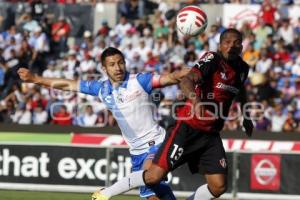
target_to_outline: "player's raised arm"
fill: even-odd
[[[195,73],[192,69],[185,77],[183,77],[179,85],[183,93],[187,98],[191,100],[193,104],[200,102],[200,98],[195,94],[195,87],[198,82],[201,78],[201,76],[199,73]]]
[[[183,67],[182,69],[178,71],[178,70],[173,72],[169,74],[163,75],[160,76],[159,82],[159,86],[162,87],[163,87],[174,84],[178,84],[182,79],[182,78],[188,74],[191,68],[187,67]]]
[[[49,87],[66,91],[78,91],[79,89],[77,80],[73,80],[56,78],[47,78],[39,76],[35,74],[32,74],[28,69],[24,68],[20,68],[18,71],[19,76],[22,81],[30,83],[34,83],[45,87]]]

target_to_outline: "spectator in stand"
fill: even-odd
[[[145,41],[142,37],[139,42],[139,45],[133,50],[138,53],[139,53],[141,58],[143,62],[146,62],[148,60],[148,56],[149,52],[153,52],[152,51],[151,47],[146,46]]]
[[[104,39],[100,40],[99,40],[97,44],[96,44],[92,50],[91,55],[91,56],[99,62],[100,57],[102,53],[106,47],[106,43],[105,43]]]
[[[18,25],[16,26],[22,27],[23,30],[29,33],[32,32],[34,32],[39,26],[38,22],[36,20],[32,19],[32,15],[30,13],[26,13],[22,15],[17,20],[16,24]]]
[[[300,35],[300,17],[298,17],[298,19],[294,27],[295,27],[294,30],[294,31],[296,35],[296,37],[298,37],[299,39]]]
[[[184,62],[187,66],[192,67],[193,67],[198,60],[197,60],[198,58],[195,52],[196,51],[191,50],[193,51],[187,51],[184,57]]]
[[[33,59],[32,57],[33,62],[31,68],[31,70],[38,73],[38,74],[42,74],[42,73],[45,69],[42,67],[46,66],[47,57],[46,56],[50,49],[49,42],[48,38],[39,25],[34,31],[32,36],[29,39],[29,44],[33,49]]]
[[[51,60],[48,65],[46,70],[44,71],[42,75],[43,77],[52,78],[60,78],[61,76],[61,71],[56,69],[56,61],[52,60]]]
[[[2,42],[1,46],[4,47],[10,43],[11,43],[11,39],[13,38],[16,45],[20,45],[21,41],[22,41],[23,37],[21,33],[17,32],[17,28],[14,24],[13,26],[11,26],[8,30],[1,33],[2,39],[1,44]]]
[[[84,56],[84,60],[82,61],[81,62],[78,69],[79,71],[78,73],[81,75],[83,75],[87,73],[95,73],[96,71],[96,64],[89,53],[87,51]]]
[[[220,33],[218,31],[218,26],[216,25],[211,25],[209,34],[208,38],[209,48],[210,51],[217,51],[219,43]]]
[[[109,32],[111,29],[111,28],[108,23],[107,20],[104,19],[103,21],[102,19],[101,26],[97,32],[96,36],[99,37],[101,37],[102,40],[103,38],[108,36]]]
[[[97,121],[97,117],[98,118],[96,114],[94,113],[93,108],[91,105],[87,105],[85,108],[83,115],[79,117],[79,124],[80,126],[91,127],[96,126]]]
[[[4,59],[7,60],[11,59],[12,55],[11,54],[11,50],[14,50],[15,54],[17,52],[19,52],[20,46],[21,45],[17,45],[16,42],[15,38],[13,37],[11,37],[9,42],[6,46],[4,51],[3,54]]]
[[[262,4],[260,9],[259,16],[263,21],[265,24],[271,27],[272,27],[275,21],[276,14],[277,10],[276,7],[273,6],[270,0],[264,0]]]
[[[295,38],[294,35],[294,30],[292,26],[289,21],[289,19],[283,19],[282,22],[282,24],[278,31],[278,36],[284,40],[284,44],[287,45],[292,45],[292,42],[293,44]]]
[[[283,129],[285,122],[287,119],[287,114],[284,114],[282,105],[278,102],[273,109],[265,113],[266,118],[271,121],[271,131],[274,132],[279,132],[283,131]]]
[[[47,122],[48,118],[48,114],[45,110],[42,105],[38,105],[33,111],[32,116],[33,124],[45,124]]]
[[[92,35],[91,31],[87,30],[85,32],[84,30],[83,39],[84,39],[80,46],[81,49],[85,51],[92,51],[94,44],[93,36]]]
[[[164,58],[167,53],[168,49],[168,43],[166,38],[164,37],[160,37],[158,38],[157,38],[154,44],[153,50],[154,54],[158,54],[161,58]]]
[[[139,2],[141,1],[135,0],[125,0],[120,2],[119,7],[118,9],[122,16],[123,16],[130,20],[135,20],[139,18]],[[143,12],[142,14],[144,14]]]
[[[286,63],[290,61],[291,59],[291,55],[287,46],[281,45],[280,46],[279,45],[275,54],[274,53],[274,58],[272,59],[276,60],[281,63]],[[283,66],[283,64],[279,65],[282,66]]]
[[[14,104],[12,100],[3,100],[1,101],[0,102],[0,121],[4,123],[12,123],[13,121],[11,117],[12,116],[13,116],[15,112],[15,108]]]
[[[143,37],[146,35],[144,35],[144,31],[145,29],[149,29],[150,32],[153,32],[153,25],[152,27],[151,23],[148,22],[149,20],[148,16],[145,16],[141,18],[138,23],[137,28],[136,28],[142,38]]]
[[[13,123],[22,124],[31,124],[32,118],[32,114],[30,110],[30,107],[26,106],[19,106],[21,107],[17,107],[16,111],[11,115],[11,120],[12,118]]]
[[[59,111],[53,114],[52,118],[52,122],[53,124],[62,125],[70,125],[72,124],[72,120],[71,115],[67,110],[67,107],[65,105],[61,105]]]
[[[257,61],[255,69],[256,72],[264,74],[268,72],[271,69],[272,65],[272,59],[268,57],[267,52],[266,50],[262,50],[260,54],[260,59]]]
[[[42,18],[45,12],[46,7],[45,6],[44,2],[41,0],[31,0],[27,2],[31,3],[30,4],[31,8],[31,14],[33,18],[34,19],[38,21],[40,21]]]
[[[121,16],[119,22],[116,26],[114,30],[115,30],[116,34],[121,38],[123,38],[126,34],[126,32],[132,28],[132,26],[128,21],[126,17],[127,16]]]
[[[288,114],[287,112],[287,118],[285,122],[283,127],[283,131],[288,132],[293,132],[297,130],[298,124],[295,119],[294,116],[294,111],[292,107],[293,106],[288,106],[287,110]]]
[[[67,40],[71,31],[71,27],[67,21],[66,20],[64,16],[60,16],[58,19],[58,21],[53,23],[51,27],[51,34],[52,40],[54,44],[53,48],[54,52],[59,54],[61,52],[66,52],[68,48],[67,45]]]
[[[2,89],[1,89],[4,85],[4,79],[5,75],[6,65],[5,67],[6,64],[4,60],[0,59],[0,88],[2,92]],[[0,91],[0,95],[1,97],[1,93]]]
[[[42,95],[39,89],[33,94],[32,99],[32,101],[30,105],[31,110],[33,110],[38,107],[43,107],[41,108],[45,109],[48,103],[48,100],[44,97]]]
[[[77,74],[78,68],[80,64],[76,57],[76,51],[72,49],[68,52],[68,54],[66,58],[63,62],[62,65],[64,70],[63,72],[63,76],[68,79],[73,79],[76,74]]]
[[[150,51],[147,56],[148,56],[148,58],[145,63],[145,70],[148,72],[157,72],[155,73],[159,72],[162,64],[160,62],[159,58],[159,54],[155,54]]]
[[[256,47],[255,45],[256,49],[260,49],[265,42],[267,38],[267,36],[273,33],[272,28],[266,25],[264,21],[261,18],[258,20],[259,22],[258,26],[254,29],[254,33],[256,37],[257,46]]]
[[[256,64],[257,63],[259,59],[260,53],[259,51],[254,49],[254,44],[250,44],[246,50],[247,51],[244,51],[243,55],[243,59],[252,69],[253,70],[255,68]]]
[[[21,43],[20,49],[18,53],[18,54],[20,61],[20,66],[27,67],[27,68],[34,62],[32,61],[33,55],[33,50],[30,46],[27,40],[25,38]]]
[[[159,23],[157,27],[155,28],[154,33],[155,38],[163,37],[168,36],[169,32],[169,29],[167,25],[166,27],[165,21],[163,19],[159,19]]]
[[[20,65],[20,61],[16,54],[16,51],[13,49],[10,50],[11,57],[5,62],[6,72],[5,71],[4,81],[5,85],[1,93],[0,99],[4,98],[7,94],[8,95],[13,87],[14,83],[15,85],[19,79],[17,77],[17,70],[19,69]]]

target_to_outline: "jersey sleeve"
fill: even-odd
[[[103,87],[103,83],[100,81],[95,80],[89,81],[81,80],[79,86],[79,90],[81,93],[88,94],[94,96],[98,96],[99,90]]]
[[[150,94],[154,88],[158,88],[159,87],[159,83],[160,75],[155,75],[151,73],[140,73],[138,74],[137,75],[137,79],[140,84],[147,93]]]
[[[217,70],[218,66],[218,60],[217,55],[211,52],[206,52],[201,58],[194,66],[191,70],[197,73],[201,76],[202,81],[203,81],[209,77]]]

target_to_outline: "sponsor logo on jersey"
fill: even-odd
[[[207,53],[204,57],[200,59],[200,61],[205,62],[210,62],[214,57],[215,56],[211,53]]]
[[[221,77],[223,80],[227,80],[227,77],[225,72],[220,72]]]
[[[237,94],[239,91],[240,90],[235,87],[221,83],[222,82],[218,82],[216,86],[216,88],[222,89],[228,91],[233,92],[231,93]]]

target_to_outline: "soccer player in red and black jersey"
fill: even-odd
[[[183,78],[180,84],[181,88],[187,99],[184,106],[178,109],[177,116],[176,125],[169,129],[166,138],[164,142],[155,156],[153,163],[148,170],[131,173],[131,174],[111,186],[100,191],[96,192],[92,196],[94,200],[105,200],[111,197],[142,185],[154,185],[164,178],[168,172],[187,162],[192,173],[200,172],[206,176],[207,184],[200,186],[188,200],[208,200],[219,197],[226,191],[227,160],[221,138],[219,133],[222,129],[230,108],[231,104],[234,99],[244,87],[243,85],[248,76],[249,66],[244,62],[240,56],[242,49],[242,34],[235,29],[226,29],[220,36],[219,52],[207,52],[193,68],[187,76]],[[244,118],[243,125],[248,136],[252,136],[253,124],[247,113],[244,113]],[[240,104],[245,104],[245,96]]]

